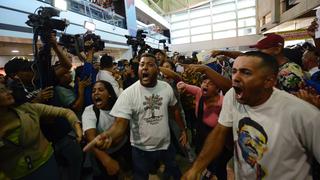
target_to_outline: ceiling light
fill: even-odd
[[[67,4],[66,0],[55,0],[54,3],[54,7],[62,11],[67,11]]]
[[[21,51],[17,50],[13,50],[10,52],[15,53],[19,53]]]
[[[84,28],[92,32],[95,31],[96,26],[95,25],[93,22],[85,21],[84,24]]]

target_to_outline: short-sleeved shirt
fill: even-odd
[[[297,64],[293,62],[287,62],[279,67],[279,70],[277,78],[278,82],[278,83],[277,87],[282,90],[284,90],[290,93],[295,92],[297,92],[299,89],[299,84],[304,81],[303,80],[304,75],[302,70],[300,66]]]
[[[235,92],[232,87],[225,96],[219,119],[219,123],[227,127],[232,127],[235,147],[235,173],[236,179],[263,179],[267,180],[282,179],[312,179],[310,172],[311,167],[308,158],[308,152],[312,153],[317,160],[320,161],[320,148],[319,144],[320,140],[320,120],[319,122],[320,111],[315,107],[303,101],[292,95],[274,88],[273,92],[269,99],[264,103],[258,106],[252,107],[237,102],[235,98]]]
[[[142,150],[147,151],[165,150],[169,147],[170,141],[170,134],[169,125],[168,110],[169,106],[174,106],[177,102],[172,89],[168,83],[158,80],[155,87],[149,88],[142,86],[139,81],[138,81],[122,92],[117,101],[113,107],[110,114],[116,117],[124,118],[130,121],[130,137],[131,145]]]
[[[91,105],[86,107],[82,115],[82,126],[83,132],[87,131],[89,129],[96,129],[97,134],[99,134],[107,130],[111,127],[115,120],[115,117],[111,115],[110,116],[110,111],[106,110],[103,110],[99,109],[100,113],[99,114],[99,121],[97,126],[97,118],[95,113],[93,109],[93,105]],[[108,153],[112,153],[120,149],[126,142],[128,138],[129,137],[125,136],[122,141],[115,146],[112,147],[107,150]]]

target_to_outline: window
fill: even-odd
[[[195,27],[191,29],[191,35],[198,34],[206,33],[211,32],[211,26],[210,25],[206,25],[206,26]]]
[[[175,14],[170,14],[171,22],[171,26],[172,44],[178,44],[211,40],[214,39],[230,38],[232,37],[249,35],[256,34],[256,27],[257,23],[256,16],[256,0],[210,0],[200,6]],[[268,14],[265,18],[267,22],[271,19]]]
[[[171,26],[172,31],[173,30],[177,29],[188,28],[189,26],[189,21],[184,21],[182,22],[172,23]]]
[[[220,39],[224,38],[235,37],[236,35],[236,30],[227,30],[229,31],[225,31],[217,32],[213,33],[213,39]]]
[[[192,27],[201,25],[210,24],[211,24],[211,18],[209,15],[208,17],[204,17],[191,20],[190,22]]]
[[[254,17],[250,17],[252,18],[249,18],[238,20],[238,27],[242,27],[255,26],[256,24],[256,18]]]
[[[213,23],[218,22],[226,21],[234,19],[236,19],[236,13],[234,12],[228,12],[230,13],[225,13],[217,15],[212,16],[212,19]]]
[[[191,42],[195,42],[204,41],[212,40],[212,37],[210,32],[209,34],[205,34],[193,36],[191,38]]]
[[[209,16],[211,14],[210,9],[211,8],[205,8],[201,9],[193,10],[190,12],[190,18],[195,18],[205,16]]]
[[[217,31],[225,30],[230,29],[235,29],[236,27],[236,21],[229,21],[227,22],[226,22],[214,24],[212,26],[214,32]]]
[[[228,3],[230,4],[225,4],[217,6],[214,6],[212,9],[212,13],[215,14],[219,14],[224,12],[233,11],[237,8],[236,7],[235,3]]]
[[[230,2],[235,2],[235,0],[214,0],[213,2],[213,6],[214,5],[224,4]]]
[[[188,12],[183,12],[185,13],[173,14],[171,17],[171,22],[182,21],[182,20],[186,20],[190,17],[188,17]]]
[[[242,9],[255,6],[255,0],[238,0],[237,8],[240,9]]]
[[[185,36],[189,36],[189,29],[181,29],[183,30],[172,31],[172,37],[178,37]]]
[[[184,38],[180,38],[172,39],[172,44],[181,44],[190,43],[190,37],[182,37]]]
[[[255,16],[256,12],[256,9],[254,8],[246,8],[248,9],[239,10],[238,13],[238,18],[242,18],[246,17]]]
[[[247,35],[256,34],[256,27],[250,27],[246,28],[238,29],[238,36],[242,36]]]

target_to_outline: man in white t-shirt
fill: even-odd
[[[166,167],[164,174],[164,176],[171,176],[175,179],[180,179],[181,175],[179,168],[175,162],[175,152],[173,147],[170,143],[170,133],[169,126],[168,111],[172,111],[177,122],[182,131],[180,139],[181,144],[185,145],[187,141],[187,137],[184,124],[181,118],[176,98],[170,85],[163,81],[157,80],[157,76],[159,72],[155,57],[150,54],[143,54],[140,59],[139,68],[139,81],[138,81],[123,91],[119,97],[116,103],[113,107],[110,113],[112,116],[117,117],[115,122],[109,130],[99,135],[97,139],[97,143],[100,148],[108,148],[112,142],[122,137],[130,122],[130,139],[132,147],[133,168],[134,174],[134,179],[148,179],[149,170],[153,167],[155,161],[162,161]]]
[[[96,77],[96,81],[101,80],[107,81],[108,82],[112,85],[115,92],[117,96],[119,96],[122,90],[119,83],[115,78],[113,75],[113,57],[110,56],[106,54],[102,56],[100,60],[100,69]]]
[[[311,172],[310,157],[314,156],[320,162],[320,123],[319,119],[320,113],[315,107],[285,92],[274,88],[277,78],[278,66],[276,60],[271,56],[260,52],[252,51],[240,55],[235,61],[232,70],[232,82],[233,88],[229,90],[225,96],[221,113],[220,112],[219,122],[215,129],[210,133],[202,150],[199,156],[190,169],[185,173],[182,179],[196,179],[198,173],[202,171],[207,165],[210,162],[218,156],[227,140],[226,136],[233,134],[235,162],[235,175],[236,179],[264,179],[268,180],[281,179],[312,179],[310,172]]]

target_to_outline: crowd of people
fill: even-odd
[[[237,179],[318,179],[320,170],[319,166],[320,158],[320,120],[320,72],[319,68],[320,40],[314,38],[314,32],[317,25],[314,21],[307,30],[314,39],[314,45],[305,44],[294,49],[284,48],[284,38],[276,34],[268,34],[253,47],[255,51],[242,52],[213,50],[210,55],[217,60],[206,65],[197,61],[197,57],[186,57],[176,52],[171,58],[162,50],[142,54],[130,60],[123,59],[116,62],[112,56],[105,54],[98,60],[94,57],[95,47],[88,48],[84,62],[71,73],[71,55],[57,43],[53,35],[50,41],[52,49],[59,59],[47,72],[52,79],[51,86],[41,88],[40,81],[42,75],[34,62],[19,58],[11,59],[4,67],[6,75],[0,80],[0,179],[53,179],[78,180],[90,173],[93,180],[106,179],[127,179],[144,180],[163,166],[162,179],[211,179],[214,175],[219,179],[228,179],[226,167],[233,163],[232,168]],[[190,169],[183,173],[176,160],[177,155],[189,160]]]

